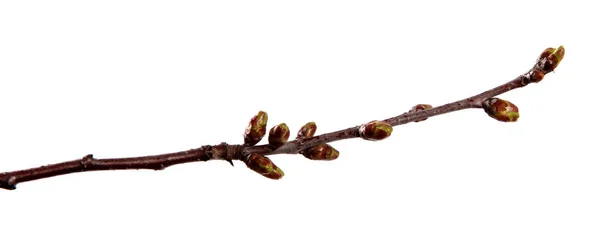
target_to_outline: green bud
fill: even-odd
[[[359,129],[359,133],[361,138],[372,141],[382,140],[390,136],[393,130],[393,128],[389,123],[381,121],[371,121],[371,122],[361,125]]]
[[[268,178],[277,180],[284,176],[284,172],[273,163],[270,159],[257,153],[253,153],[247,156],[243,160],[246,164],[248,168]]]
[[[565,50],[563,46],[561,46],[557,48],[548,48],[543,51],[538,60],[538,64],[544,71],[546,73],[550,72],[555,70],[558,65],[562,60],[564,56]]]
[[[339,151],[338,151],[330,145],[328,144],[322,144],[307,149],[301,152],[300,153],[307,158],[313,160],[333,160],[339,157]]]
[[[276,148],[281,146],[287,142],[289,138],[290,134],[290,132],[289,128],[285,123],[281,123],[281,124],[275,126],[270,129],[268,140],[270,145],[271,145]]]
[[[491,117],[499,121],[506,122],[515,122],[519,118],[519,114],[517,106],[512,103],[508,101],[497,98],[489,98],[483,102],[483,108],[486,113]]]
[[[266,133],[266,127],[268,119],[267,113],[263,111],[259,111],[250,121],[250,122],[244,133],[244,144],[252,146],[256,144],[263,138]]]
[[[297,139],[308,138],[309,138],[313,137],[316,132],[317,127],[315,122],[309,122],[300,128],[300,129],[297,134]]]
[[[426,104],[418,104],[414,106],[409,111],[409,113],[418,112],[416,111],[421,111],[429,109],[433,108],[432,107],[432,105]],[[428,118],[424,118],[422,119],[416,120],[413,122],[418,122],[426,120]]]

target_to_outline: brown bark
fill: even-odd
[[[359,137],[359,125],[345,129],[307,138],[296,139],[276,148],[270,145],[231,145],[224,143],[216,145],[208,145],[198,148],[179,152],[149,156],[109,159],[96,159],[90,154],[80,159],[33,168],[9,172],[0,173],[0,188],[9,189],[15,189],[18,183],[67,174],[86,171],[144,169],[161,170],[172,165],[191,162],[215,160],[224,160],[229,162],[233,165],[232,160],[243,160],[244,156],[255,153],[265,156],[273,154],[297,154],[311,147],[336,141]],[[506,83],[477,95],[426,110],[406,112],[400,115],[383,120],[393,126],[401,125],[412,122],[423,120],[427,118],[469,108],[481,108],[485,100],[517,88],[523,87],[533,82],[538,82],[542,80],[544,75],[554,70],[564,55],[564,49],[561,47],[555,50],[547,49],[541,54],[533,68],[527,72]]]

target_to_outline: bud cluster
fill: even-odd
[[[309,159],[314,160],[325,160],[327,161],[337,159],[339,156],[339,152],[329,144],[321,144],[316,146],[308,148],[300,152],[303,156]],[[308,122],[300,128],[297,134],[297,139],[312,138],[316,132],[317,127],[315,122]]]
[[[275,179],[281,179],[284,175],[283,171],[278,167],[267,157],[257,153],[252,153],[243,157],[242,160],[250,169],[268,178]],[[253,146],[260,142],[266,134],[266,130],[268,119],[267,113],[263,111],[259,111],[256,115],[252,117],[244,133],[244,145]],[[305,157],[312,160],[333,160],[339,157],[339,152],[329,144],[320,144],[315,146],[307,148],[299,152]],[[286,123],[282,123],[272,127],[269,131],[268,136],[268,142],[270,147],[274,149],[279,148],[287,143],[290,136],[290,130]],[[298,130],[297,139],[304,139],[311,138],[315,135],[317,126],[314,122],[308,122]]]

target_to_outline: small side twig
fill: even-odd
[[[0,173],[0,188],[11,190],[19,183],[56,176],[87,171],[143,169],[161,170],[172,165],[198,161],[221,160],[229,161],[238,160],[245,162],[249,168],[269,178],[280,179],[284,173],[265,156],[275,154],[301,154],[310,159],[330,160],[337,158],[338,152],[327,143],[341,140],[360,137],[368,140],[380,140],[389,136],[393,126],[422,121],[430,117],[470,108],[483,108],[488,115],[500,121],[515,121],[518,117],[518,108],[512,103],[494,97],[514,89],[520,88],[532,83],[541,81],[547,73],[554,71],[564,56],[564,47],[555,48],[548,48],[541,54],[536,63],[529,71],[504,84],[474,96],[436,107],[424,104],[417,105],[411,111],[380,121],[375,121],[341,130],[312,137],[317,127],[314,123],[308,123],[299,131],[298,136],[295,140],[287,142],[289,131],[288,127],[283,123],[273,128],[269,134],[269,144],[255,146],[265,134],[266,120],[266,113],[261,112],[252,119],[246,131],[244,144],[238,145],[231,145],[224,143],[216,145],[208,145],[185,151],[158,155],[126,158],[104,159],[96,159],[90,154],[80,159],[33,168],[15,171]]]

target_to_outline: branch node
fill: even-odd
[[[527,75],[523,75],[519,76],[520,80],[520,84],[519,87],[523,87],[529,84],[530,82],[531,84],[531,79],[528,74]]]
[[[94,157],[93,159],[93,154],[88,154],[81,159],[80,164],[82,166],[82,170],[86,170],[88,165],[92,164]]]
[[[200,149],[204,150],[206,154],[209,158],[209,160],[213,158],[212,150],[212,146],[210,145],[202,145]]]

